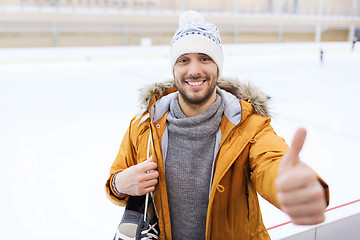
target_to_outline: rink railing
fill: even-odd
[[[106,12],[141,11],[148,11],[153,12],[161,11],[180,12],[189,9],[195,9],[200,11],[218,14],[239,14],[270,15],[279,16],[277,15],[306,16],[347,17],[360,17],[360,0],[334,0],[329,3],[324,3],[324,1],[308,1],[303,2],[299,1],[278,3],[276,4],[266,0],[254,2],[250,1],[227,0],[223,1],[216,1],[200,0],[196,1],[178,0],[86,0],[0,0],[0,11],[28,11],[51,12],[55,11],[78,12],[91,13],[95,11]]]
[[[350,205],[355,203],[360,202],[360,199],[350,202],[337,206],[330,208],[329,208],[324,212],[327,212],[340,208]],[[267,228],[267,230],[271,230],[285,225],[292,223],[292,221],[287,221],[289,222],[286,222],[276,225],[272,227]]]
[[[354,214],[350,216],[345,216],[342,218],[335,221],[330,222],[321,224],[315,227],[282,239],[291,240],[311,239],[316,240],[326,240],[349,239],[349,240],[353,239],[357,239],[356,236],[360,236],[360,228],[357,226],[360,221],[360,212],[354,212]],[[329,212],[338,209],[360,202],[360,199],[353,201],[330,208],[329,208],[324,212]],[[278,229],[293,222],[289,221],[267,228],[268,231]]]

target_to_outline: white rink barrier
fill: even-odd
[[[356,214],[327,224],[322,225],[295,235],[288,237],[282,239],[286,240],[340,240],[338,239],[345,240],[358,240],[360,235],[360,213]]]

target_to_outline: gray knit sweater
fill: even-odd
[[[181,110],[178,101],[178,97],[174,98],[170,105],[170,112],[167,119],[169,137],[167,157],[165,165],[165,175],[168,193],[172,232],[173,239],[205,239],[206,218],[208,205],[210,183],[211,179],[216,135],[218,131],[225,107],[225,103],[218,93],[216,102],[208,109],[203,113],[193,117],[186,117]]]

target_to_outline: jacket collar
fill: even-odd
[[[225,115],[229,120],[231,122],[235,125],[241,121],[241,112],[240,99],[250,103],[251,103],[255,113],[268,117],[270,116],[268,108],[268,102],[270,97],[261,92],[258,88],[249,83],[243,83],[235,78],[220,78],[217,83],[217,89],[218,93],[225,97],[226,102]],[[155,122],[160,118],[168,111],[170,102],[177,90],[175,86],[174,79],[159,83],[149,84],[140,90],[140,109],[139,116],[150,110],[153,121]]]

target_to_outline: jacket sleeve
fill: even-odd
[[[136,127],[135,119],[132,119],[131,123],[124,136],[118,153],[110,169],[110,175],[106,182],[105,187],[106,193],[110,200],[116,205],[125,206],[129,195],[121,195],[117,194],[113,187],[113,179],[116,173],[120,172],[131,166],[136,164],[136,158],[137,154],[136,151],[135,142],[132,136],[134,136],[134,131]]]
[[[275,181],[278,175],[278,168],[280,163],[283,156],[289,148],[282,137],[277,136],[270,124],[270,119],[267,119],[263,127],[256,135],[253,142],[250,152],[250,171],[252,171],[251,177],[251,181],[254,185],[256,189],[259,193],[261,195],[271,203],[279,208],[279,204],[276,195],[277,191],[275,185]],[[317,175],[318,178],[321,184],[324,188],[326,195],[327,204],[329,204],[329,192],[328,185]]]
[[[252,173],[250,177],[252,183],[255,187],[258,193],[274,205],[279,208],[279,206],[276,195],[277,191],[275,185],[275,181],[278,175],[278,168],[282,157],[288,149],[288,147],[284,140],[281,137],[277,136],[270,124],[270,119],[267,119],[262,127],[254,137],[252,145],[250,149],[249,160],[250,170]]]

